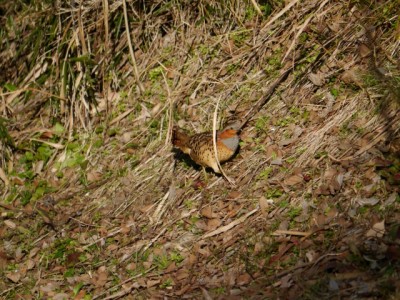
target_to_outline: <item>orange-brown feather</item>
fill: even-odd
[[[227,129],[218,134],[218,137],[222,139],[230,138],[235,136],[237,135],[237,131],[232,129]]]

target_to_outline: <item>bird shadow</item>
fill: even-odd
[[[178,161],[184,162],[188,167],[193,168],[198,171],[202,171],[202,167],[194,162],[190,157],[189,155],[184,153],[178,149],[175,149],[175,147],[172,151],[174,154],[174,159]]]

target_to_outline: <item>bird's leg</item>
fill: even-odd
[[[203,165],[202,168],[204,176],[204,181],[207,182],[208,182],[208,176],[206,170],[206,169]]]

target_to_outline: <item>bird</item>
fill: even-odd
[[[172,140],[173,147],[180,149],[183,153],[188,154],[195,163],[203,167],[203,171],[207,167],[212,168],[215,173],[220,174],[221,171],[215,156],[213,141],[213,132],[205,132],[192,135],[189,135],[180,128],[175,126],[173,129]],[[237,128],[236,130],[234,124],[226,127],[221,131],[217,131],[216,143],[219,163],[223,163],[233,157],[238,148],[240,139]]]

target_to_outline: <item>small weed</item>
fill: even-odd
[[[289,206],[289,202],[286,200],[282,200],[284,201],[280,201],[278,204],[279,207],[282,208],[287,208]]]
[[[303,32],[302,34],[301,32],[299,39],[300,43],[305,43],[308,39],[309,37],[307,33]]]
[[[275,126],[284,127],[285,127],[291,124],[295,123],[295,119],[293,117],[289,116],[290,117],[285,117],[280,119],[276,121]]]
[[[169,278],[163,282],[160,286],[160,288],[164,289],[172,286],[174,282],[173,281],[171,278]]]
[[[263,5],[260,5],[260,9],[263,13],[264,17],[266,17],[270,16],[273,10],[272,6],[268,2]]]
[[[198,49],[200,54],[204,56],[208,54],[209,54],[210,50],[210,48],[206,45],[203,44],[199,45]]]
[[[21,199],[20,197],[21,204],[25,206],[25,205],[29,203],[32,197],[32,192],[28,190],[23,190],[20,194]]]
[[[104,132],[104,126],[100,126],[102,125],[99,126],[94,129],[96,130],[94,130],[96,134],[100,134]]]
[[[178,264],[182,262],[184,259],[184,258],[180,253],[176,252],[173,251],[170,255],[170,257],[171,261],[172,261]]]
[[[102,216],[102,214],[98,211],[96,211],[92,217],[92,221],[95,223],[99,222],[101,220]]]
[[[283,191],[276,189],[270,189],[272,190],[268,190],[266,194],[266,198],[269,199],[274,198],[278,198],[282,196],[283,195]]]
[[[368,87],[373,87],[378,85],[379,84],[379,80],[373,74],[369,73],[364,75],[363,74],[362,78],[365,86]]]
[[[268,64],[267,71],[271,72],[272,71],[277,69],[281,67],[281,56],[280,54],[281,50],[279,49],[274,55],[268,58],[267,63]]]
[[[167,255],[156,255],[154,258],[154,262],[159,270],[163,270],[167,268],[170,264],[171,262],[168,257]]]
[[[320,151],[318,152],[314,155],[315,160],[316,159],[326,158],[328,155],[329,154],[325,151]]]
[[[235,44],[235,45],[239,47],[243,45],[244,41],[248,39],[250,32],[246,30],[247,31],[243,31],[233,32],[231,35],[231,36]]]
[[[77,284],[76,284],[73,289],[73,293],[75,297],[76,296],[84,285],[85,284],[81,282]]]
[[[75,240],[68,238],[65,239],[59,239],[54,242],[54,252],[49,256],[53,259],[63,262],[65,261],[66,255],[76,250],[75,249],[76,244]]]
[[[331,92],[332,96],[334,96],[334,98],[337,98],[339,94],[339,90],[335,88],[332,88],[330,92]]]
[[[335,237],[335,232],[330,230],[324,232],[324,237],[328,240],[330,241],[331,240]]]
[[[289,111],[290,111],[290,113],[294,116],[299,116],[301,112],[300,108],[295,106],[292,106]]]
[[[310,118],[310,112],[306,110],[305,109],[301,115],[301,118],[305,121],[303,122],[308,122]]]
[[[273,170],[272,167],[269,167],[260,172],[260,175],[259,173],[258,178],[263,179],[267,179]]]
[[[358,212],[362,215],[365,215],[368,211],[369,210],[368,207],[364,206],[358,208]]]
[[[233,63],[235,64],[231,64],[227,66],[227,74],[229,74],[229,75],[234,73],[240,66],[241,65],[237,64]]]
[[[185,199],[184,204],[187,209],[192,209],[194,206],[194,204],[192,200],[186,200]]]
[[[159,79],[162,75],[163,71],[163,68],[161,66],[157,66],[159,67],[154,68],[149,71],[149,78],[151,81],[155,81]]]
[[[102,139],[98,139],[94,141],[93,146],[95,148],[101,148],[99,147],[103,146],[103,141]]]
[[[249,6],[248,6],[245,11],[245,20],[253,20],[257,15],[257,13],[253,7]]]
[[[287,213],[288,217],[291,219],[293,219],[301,214],[302,208],[300,207],[291,207]]]
[[[119,132],[119,129],[117,128],[111,128],[107,131],[107,135],[110,137],[116,136]]]
[[[190,222],[192,224],[194,224],[198,222],[201,218],[199,216],[193,215],[192,217],[191,215]]]
[[[225,295],[226,293],[226,289],[223,287],[216,287],[218,288],[214,288],[210,290],[217,295]]]
[[[75,269],[73,268],[69,268],[63,273],[65,274],[63,274],[65,278],[70,278],[74,276],[75,274]]]
[[[256,122],[255,126],[257,130],[262,132],[267,130],[268,129],[269,121],[269,116],[263,116],[259,118],[258,118]]]
[[[358,181],[357,181],[354,186],[355,186],[356,189],[361,189],[363,186],[362,182]]]
[[[296,158],[294,157],[290,157],[286,159],[286,162],[290,164],[294,163],[296,160]]]

